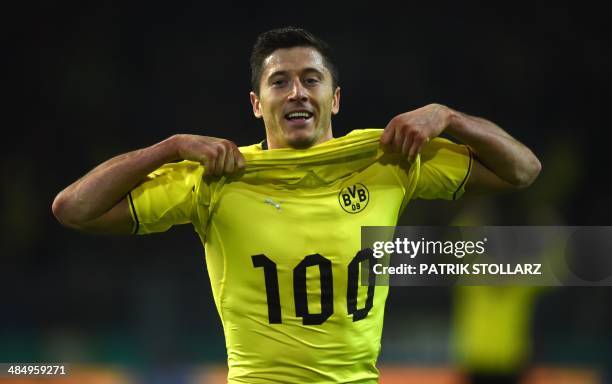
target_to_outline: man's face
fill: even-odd
[[[339,112],[340,88],[333,89],[331,74],[324,63],[323,57],[316,49],[308,47],[294,47],[286,49],[278,49],[265,59],[260,83],[259,96],[252,92],[250,96],[254,114],[258,118],[263,118],[266,130],[269,148],[307,148],[332,138],[331,117]]]

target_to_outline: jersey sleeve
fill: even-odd
[[[435,138],[424,147],[421,152],[420,157],[419,175],[417,184],[412,198],[456,200],[463,195],[465,186],[470,174],[473,160],[471,151],[467,146],[457,144],[442,138]]]
[[[144,234],[167,231],[171,226],[192,222],[200,228],[202,222],[206,223],[208,213],[206,204],[199,204],[206,194],[206,185],[202,181],[205,168],[198,163],[189,161],[166,164],[148,175],[145,181],[132,190],[128,195],[130,210],[134,223],[134,234]]]

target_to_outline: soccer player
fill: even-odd
[[[463,194],[527,187],[539,173],[540,163],[531,151],[493,123],[435,103],[394,117],[384,129],[355,130],[343,137],[333,138],[331,118],[340,111],[339,75],[326,44],[305,30],[288,26],[259,35],[251,56],[252,84],[251,100],[254,116],[264,120],[266,139],[261,143],[239,148],[229,140],[203,136],[178,134],[152,146],[121,155],[103,163],[58,194],[53,204],[53,213],[63,225],[85,231],[124,234],[146,234],[165,231],[176,224],[192,223],[203,244],[215,302],[225,332],[230,383],[376,383],[379,374],[375,364],[379,353],[387,286],[360,286],[358,273],[370,256],[360,249],[360,226],[394,226],[410,199],[457,199]],[[436,137],[446,131],[463,145]]]

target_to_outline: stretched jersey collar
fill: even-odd
[[[353,138],[357,138],[361,139],[371,137],[377,137],[379,138],[382,133],[382,129],[357,129],[359,130],[354,130],[345,136],[337,138],[333,138],[327,142],[323,143],[322,144],[328,143],[330,141],[338,140],[342,140],[349,137]],[[259,144],[261,146],[261,150],[269,150],[267,139],[264,138]],[[291,150],[291,148],[283,148],[287,149]],[[253,146],[251,146],[244,148],[249,148]],[[304,151],[303,149],[299,151]],[[311,148],[305,149],[307,150]]]
[[[251,178],[255,176],[258,180],[286,184],[301,185],[305,183],[311,185],[318,185],[325,184],[369,166],[384,154],[379,143],[382,129],[364,129],[362,130],[355,130],[342,137],[332,139],[307,149],[300,150],[288,148],[276,149],[269,149],[265,140],[257,144],[239,148],[246,161],[245,173],[242,177]]]
[[[380,148],[379,141],[382,133],[382,129],[360,129],[352,131],[347,135],[329,140],[306,149],[295,149],[289,148],[269,149],[266,139],[257,144],[239,148],[247,161],[247,165],[259,165],[268,164],[268,161],[272,161],[276,165],[284,163],[293,165],[297,164],[316,163],[324,159],[345,157],[370,151],[376,152]]]

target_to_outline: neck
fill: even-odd
[[[270,134],[270,132],[266,132],[266,141],[268,149],[279,149],[283,148],[302,149],[306,149],[330,140],[334,138],[333,133],[331,127],[331,128],[321,135],[315,138],[312,142],[308,143],[302,143],[296,144],[288,142],[283,138]]]

